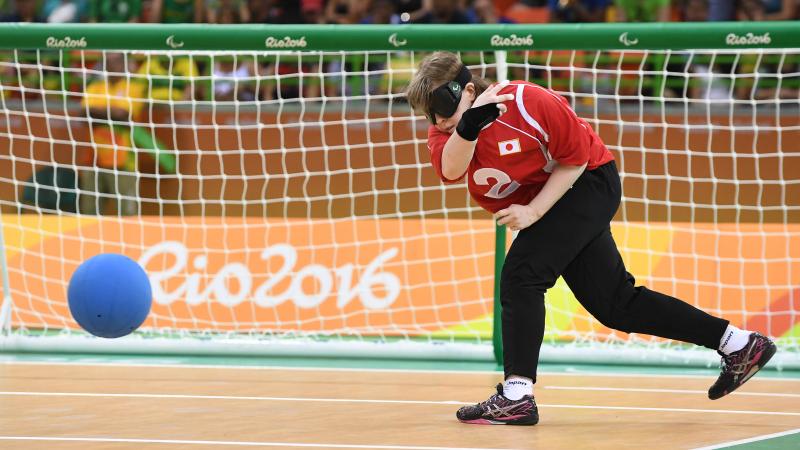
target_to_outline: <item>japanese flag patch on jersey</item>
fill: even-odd
[[[498,142],[499,154],[502,156],[521,152],[521,148],[520,144],[519,139],[510,140]]]

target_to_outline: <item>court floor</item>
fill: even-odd
[[[362,361],[358,367],[309,367],[299,362],[296,367],[197,363],[193,361],[109,359],[109,360],[0,356],[0,449],[153,449],[303,448],[322,449],[692,449],[697,448],[800,449],[800,374],[770,372],[757,376],[735,394],[717,401],[708,400],[705,392],[713,380],[712,372],[681,369],[654,371],[583,367],[545,366],[535,389],[542,422],[534,427],[464,425],[455,420],[454,411],[461,405],[485,399],[502,376],[496,371],[471,368],[457,370],[393,368]]]

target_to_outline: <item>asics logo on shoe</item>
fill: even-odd
[[[507,416],[511,416],[517,414],[525,413],[529,405],[527,401],[522,403],[515,403],[505,406],[500,406],[495,404],[491,404],[487,405],[486,409],[485,414],[493,418],[501,418]]]
[[[751,357],[751,353],[753,352],[755,346],[755,342],[748,347],[747,351],[744,356],[742,363],[732,365],[732,371],[735,375],[734,376],[735,381],[747,370],[757,363],[759,357],[762,352],[759,352],[755,355]],[[745,381],[756,372],[750,370],[747,377],[742,379],[742,383]]]
[[[746,381],[758,372],[759,368],[760,367],[755,366],[750,369],[750,371],[742,378],[741,382],[743,383]]]

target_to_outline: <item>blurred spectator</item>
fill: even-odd
[[[214,100],[219,101],[251,101],[255,99],[255,84],[254,77],[255,69],[253,61],[249,61],[243,57],[235,59],[224,57],[216,59],[213,69],[213,78]]]
[[[226,24],[249,23],[251,19],[247,0],[208,0],[206,16],[208,23],[217,24]]]
[[[572,23],[595,22],[605,22],[606,10],[611,0],[549,0],[549,6],[551,14],[551,22],[568,22]]]
[[[715,21],[748,20],[754,21],[773,20],[794,20],[800,18],[800,9],[798,0],[708,0],[708,21]]]
[[[708,63],[695,63],[691,65],[691,70],[694,74],[691,83],[689,95],[693,98],[708,100],[729,100],[732,98],[731,89],[731,81],[730,77],[715,71],[713,67]]]
[[[426,24],[464,24],[471,23],[470,18],[462,7],[460,0],[424,0],[422,10],[417,12],[418,18],[411,20],[415,23]]]
[[[204,20],[204,0],[152,0],[152,9],[149,13],[152,20],[164,23],[202,23]]]
[[[396,24],[400,23],[400,19],[395,9],[395,3],[391,0],[373,0],[365,16],[361,19],[360,23],[365,24]]]
[[[732,20],[735,15],[736,0],[707,0],[708,7],[707,18],[708,21],[727,21]],[[688,13],[688,4],[685,7]],[[692,3],[691,1],[687,1],[684,3]]]
[[[324,21],[330,24],[349,24],[360,23],[366,14],[366,10],[370,5],[370,1],[354,0],[328,0],[325,6]]]
[[[110,23],[138,22],[142,13],[142,4],[141,0],[90,0],[89,19],[90,22]]]
[[[514,21],[505,16],[500,16],[497,11],[495,4],[492,0],[475,0],[472,5],[467,11],[470,22],[487,24],[502,23],[514,23]]]
[[[46,18],[47,22],[54,23],[63,23],[82,22],[87,18],[89,9],[89,0],[47,0],[42,4],[41,15]]]
[[[155,23],[159,22],[160,16],[156,16],[156,12],[153,6],[155,0],[142,0],[142,8],[141,23]]]
[[[300,2],[295,0],[248,0],[248,5],[252,23],[298,24],[304,22],[302,15]]]
[[[270,11],[270,2],[266,0],[247,0],[247,5],[249,12],[250,18],[250,22],[255,23],[268,23],[269,19]]]
[[[82,214],[97,214],[106,212],[104,196],[116,196],[118,213],[122,215],[136,214],[138,207],[137,200],[137,177],[133,173],[136,169],[136,155],[132,150],[132,141],[131,137],[134,121],[144,109],[147,84],[127,75],[136,72],[134,59],[117,52],[105,53],[104,76],[88,85],[82,102],[90,117],[92,145],[94,152],[89,166],[80,171],[79,180],[81,190],[79,198],[79,207]]]
[[[0,0],[0,17],[10,14],[14,11],[13,6],[14,6],[12,0]]]
[[[40,98],[42,92],[40,88],[40,74],[35,64],[39,62],[35,59],[31,60],[31,55],[25,52],[9,54],[3,54],[0,60],[6,64],[0,65],[0,79],[2,80],[3,88],[0,93],[4,99],[11,98],[24,98],[28,100],[34,100]],[[36,0],[14,0],[12,12],[0,17],[0,22],[43,22],[43,18],[38,13]],[[52,65],[43,58],[42,64]],[[23,66],[16,63],[28,63]]]
[[[692,63],[685,69],[691,73],[688,80],[688,94],[690,98],[700,99],[708,101],[721,100],[730,100],[732,96],[730,77],[722,74],[731,71],[731,65],[723,60],[712,66],[712,60],[704,55],[695,55],[691,60],[688,54],[683,55]],[[686,22],[700,22],[712,19],[711,10],[714,0],[684,0],[680,12],[681,19]],[[718,18],[712,20],[722,20]]]
[[[301,0],[302,19],[305,24],[323,24],[325,19],[323,11],[323,0]]]
[[[708,0],[708,21],[715,21],[753,20],[759,21],[764,19],[764,2],[761,0]]]
[[[733,20],[748,21],[761,21],[765,20],[765,5],[766,1],[762,0],[738,0],[737,17]]]
[[[736,95],[737,99],[798,98],[798,89],[794,88],[791,82],[784,84],[778,89],[779,77],[791,77],[798,72],[798,65],[795,58],[780,58],[776,55],[758,55],[754,53],[744,53],[737,61]],[[799,18],[798,9],[798,0],[763,0],[754,5],[752,1],[740,0],[736,12],[738,20],[795,20]]]
[[[14,98],[20,98],[22,93],[19,80],[18,75],[13,63],[0,63],[0,85],[2,85],[2,89],[0,89],[0,100],[6,100]],[[0,61],[9,61],[14,57],[12,53],[3,51],[5,52],[0,52]]]
[[[303,63],[299,68],[297,63],[272,63],[259,66],[259,90],[258,94],[260,100],[272,100],[276,98],[286,99],[303,98],[311,99],[319,97],[321,93],[321,81],[322,76],[319,63]]]
[[[709,15],[709,10],[710,6],[709,2],[714,0],[683,0],[680,6],[680,11],[679,13],[681,21],[688,22],[701,22],[709,20],[712,20]]]
[[[546,23],[550,21],[549,0],[522,0],[517,2],[506,10],[505,15],[511,23]]]
[[[198,65],[188,56],[160,57],[153,55],[143,61],[138,70],[138,74],[147,79],[150,87],[148,98],[158,101],[176,101],[200,98],[200,84],[194,84],[198,92],[193,92],[193,79],[199,75]]]
[[[765,19],[770,20],[800,20],[800,0],[764,0],[765,15]]]
[[[374,94],[379,92],[384,75],[386,64],[381,57],[372,58],[368,56],[365,60],[355,61],[351,59],[344,59],[336,58],[326,64],[325,89],[325,96],[335,96]],[[395,12],[395,3],[390,0],[375,0],[358,7],[351,3],[347,12],[353,12],[352,17],[359,17],[357,24],[384,24],[399,23],[399,17]],[[367,11],[353,10],[354,6],[363,9],[364,5],[368,7]],[[311,67],[309,71],[318,71],[318,67]],[[360,74],[357,76],[351,75],[355,72]]]
[[[735,5],[725,10],[728,15],[723,20],[750,20],[754,21],[775,20],[795,20],[800,19],[800,1],[796,0],[739,0],[730,2]]]
[[[427,12],[425,8],[423,8],[423,3],[430,3],[430,0],[392,0],[395,4],[395,8],[401,23],[405,23],[412,22]]]
[[[617,22],[669,22],[671,19],[671,11],[670,0],[614,0]]]
[[[14,0],[13,4],[14,7],[11,13],[0,17],[0,22],[44,22],[44,20],[38,12],[38,7],[37,0]]]
[[[285,99],[296,98],[301,95],[300,88],[301,80],[307,81],[303,85],[303,96],[309,98],[319,96],[320,88],[318,82],[310,83],[309,77],[303,74],[320,72],[318,63],[309,64],[303,63],[299,69],[298,64],[293,62],[280,62],[271,61],[254,65],[259,77],[259,85],[257,95],[260,100],[272,100],[277,97]],[[296,24],[307,23],[323,23],[323,0],[249,0],[249,7],[252,23]]]

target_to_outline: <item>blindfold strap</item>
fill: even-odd
[[[462,89],[466,86],[466,84],[472,80],[472,75],[467,66],[462,64],[459,72],[454,81],[458,82]]]

